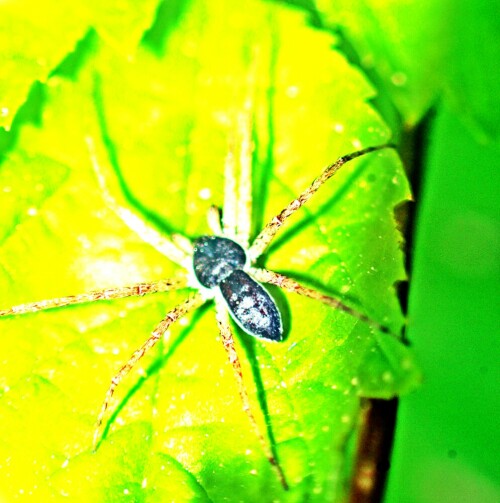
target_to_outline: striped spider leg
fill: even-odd
[[[215,298],[216,317],[222,341],[232,368],[244,410],[269,462],[273,467],[284,490],[289,488],[283,471],[273,451],[273,447],[266,440],[257,422],[251,407],[248,392],[245,385],[240,361],[236,350],[228,313],[243,330],[251,335],[269,340],[281,340],[282,334],[281,319],[277,308],[269,295],[264,289],[242,270],[247,263],[246,251],[249,245],[251,226],[252,188],[251,178],[252,170],[252,150],[250,110],[252,105],[247,101],[244,112],[237,116],[236,125],[239,141],[237,146],[231,137],[224,169],[224,203],[222,219],[220,209],[212,206],[209,212],[209,224],[215,236],[223,236],[223,241],[216,238],[211,243],[225,243],[221,248],[233,248],[241,253],[241,260],[219,285],[220,289]],[[275,320],[275,325],[278,329],[273,331],[259,330],[242,320],[252,317],[257,305],[266,309],[270,318]],[[251,301],[252,292],[254,296],[252,308],[238,309],[243,303]],[[242,284],[248,288],[242,295],[237,294]],[[234,296],[238,297],[237,306],[229,299]],[[255,302],[255,293],[261,300]],[[205,238],[200,238],[199,242]]]
[[[144,241],[152,246],[169,259],[186,270],[186,274],[181,277],[182,288],[190,287],[189,272],[191,265],[192,246],[187,238],[179,235],[174,236],[170,239],[146,222],[137,214],[126,208],[126,201],[118,200],[112,195],[111,190],[118,196],[123,192],[117,187],[112,184],[117,180],[112,176],[106,176],[105,171],[110,169],[109,163],[101,166],[98,161],[95,143],[91,137],[86,137],[91,163],[99,183],[101,191],[108,206],[128,227]],[[93,451],[97,448],[100,438],[102,425],[105,415],[117,386],[136,364],[161,338],[171,325],[195,308],[200,306],[207,300],[202,294],[197,293],[169,311],[151,333],[150,337],[134,352],[129,359],[112,378],[100,410],[96,423],[93,440]]]
[[[254,240],[248,250],[248,256],[251,266],[263,254],[281,228],[290,217],[312,198],[319,188],[337,173],[343,165],[357,158],[373,152],[389,148],[396,148],[393,144],[388,143],[362,149],[340,157],[333,163],[327,166],[323,171],[298,197],[293,200],[278,214],[268,222]],[[281,274],[265,269],[251,267],[247,270],[255,279],[261,282],[275,285],[289,292],[294,293],[317,300],[329,306],[343,311],[384,333],[390,333],[389,329],[333,297],[321,293],[316,290],[303,286],[294,280]]]
[[[104,170],[98,163],[95,143],[90,136],[86,140],[92,165],[106,203],[111,210],[136,234],[144,241],[148,243],[173,262],[186,269],[190,269],[192,249],[190,242],[178,235],[170,239],[155,229],[146,222],[136,213],[126,208],[124,201],[118,201],[111,194],[111,188],[113,177],[105,175]],[[138,283],[133,285],[108,289],[19,305],[0,311],[0,316],[20,315],[55,308],[78,304],[136,296],[142,296],[150,294],[188,288],[190,285],[188,273],[176,278],[156,281],[147,283]],[[93,437],[93,450],[95,451],[99,443],[102,423],[116,387],[148,350],[152,348],[166,331],[170,325],[192,310],[205,302],[205,297],[199,292],[167,313],[142,346],[134,352],[130,358],[112,379],[106,394],[97,419]],[[117,194],[121,192],[114,187]]]

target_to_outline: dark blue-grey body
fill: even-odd
[[[193,266],[195,274],[199,282],[206,288],[219,288],[233,319],[244,331],[253,336],[279,342],[283,337],[283,329],[280,314],[275,302],[264,287],[243,270],[246,263],[246,254],[242,247],[231,239],[215,236],[204,236],[197,239],[194,244]]]

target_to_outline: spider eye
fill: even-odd
[[[264,287],[242,270],[235,270],[223,281],[220,284],[221,293],[225,300],[229,311],[232,317],[235,321],[244,331],[253,336],[274,341],[281,341],[283,338],[283,328],[280,313],[273,299]]]
[[[230,239],[216,236],[204,236],[197,239],[194,244],[193,265],[195,274],[199,282],[204,286],[208,288],[212,288],[218,285],[235,270],[244,267],[246,260],[246,253],[240,245]]]

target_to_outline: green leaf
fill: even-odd
[[[500,75],[494,62],[500,60],[500,46],[498,39],[500,25],[495,2],[470,0],[458,3],[453,16],[453,32],[450,43],[450,59],[442,64],[446,71],[445,94],[448,105],[481,143],[492,140],[497,143],[500,138]]]
[[[445,100],[481,140],[498,138],[500,75],[491,65],[500,58],[498,8],[497,3],[486,0],[465,0],[458,2],[426,0],[401,2],[397,1],[364,0],[360,2],[316,0],[322,21],[329,26],[339,28],[348,46],[352,47],[362,66],[368,71],[382,93],[390,98],[406,126],[415,126],[432,106],[440,99]]]
[[[485,145],[477,141],[448,107],[441,105],[430,130],[430,147],[426,157],[426,176],[420,199],[421,203],[415,246],[414,263],[409,311],[411,318],[409,333],[425,376],[425,385],[418,392],[402,400],[398,413],[398,424],[386,502],[400,503],[402,493],[407,501],[459,501],[467,494],[467,500],[481,502],[498,500],[500,495],[498,483],[498,457],[495,449],[491,449],[493,432],[497,430],[497,413],[500,403],[500,384],[497,347],[498,341],[499,311],[493,307],[498,302],[500,228],[498,220],[498,189],[500,178],[497,161],[500,156],[500,142]]]
[[[333,3],[327,0],[317,0],[316,4],[320,10],[325,22],[333,26],[340,25],[348,41],[354,48],[362,65],[374,73],[380,86],[391,98],[407,125],[415,125],[424,115],[442,90],[442,69],[445,57],[449,56],[448,32],[444,23],[444,16],[448,6],[447,0],[437,2],[432,0],[401,2],[394,1],[366,0],[354,3],[341,1]]]
[[[250,94],[253,98],[254,136],[254,234],[341,154],[389,140],[388,130],[366,102],[374,92],[341,55],[331,49],[332,38],[311,28],[298,12],[253,0],[233,10],[225,1],[193,1],[164,40],[149,39],[133,59],[122,57],[100,40],[74,82],[53,78],[47,90],[41,128],[24,125],[14,148],[0,168],[0,186],[8,208],[1,222],[0,307],[137,282],[171,277],[180,269],[132,233],[106,204],[93,172],[84,137],[95,138],[100,164],[114,168],[126,188],[130,207],[141,211],[150,222],[192,237],[209,232],[205,216],[211,204],[223,205],[224,159],[235,132],[235,116]],[[176,324],[118,388],[104,440],[95,454],[91,452],[94,423],[111,378],[169,310],[187,297],[187,291],[81,305],[1,320],[1,382],[0,415],[5,435],[0,445],[0,496],[8,500],[21,493],[43,501],[67,497],[80,501],[223,501],[237,493],[239,500],[330,501],[343,496],[349,463],[348,444],[357,430],[360,396],[392,397],[415,387],[420,377],[407,347],[356,319],[311,300],[273,290],[283,311],[288,337],[280,344],[256,341],[238,331],[237,345],[254,413],[267,438],[270,434],[292,490],[285,494],[244,414],[233,374],[220,342],[211,303]],[[263,265],[341,297],[367,315],[399,332],[403,320],[393,286],[405,277],[393,211],[410,193],[395,152],[385,151],[348,164],[286,226],[263,258]]]
[[[19,106],[26,100],[31,85],[37,80],[45,82],[52,72],[75,47],[78,41],[84,37],[90,28],[94,28],[119,51],[128,54],[133,52],[145,29],[149,26],[157,3],[151,0],[138,2],[130,1],[83,2],[79,1],[68,2],[23,0],[3,4],[0,8],[0,44],[2,51],[0,78],[0,126],[9,129]]]

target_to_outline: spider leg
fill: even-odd
[[[232,137],[229,141],[228,151],[225,159],[224,170],[224,191],[223,214],[223,235],[233,240],[236,238],[237,216],[237,203],[236,199],[237,195],[236,190],[236,170],[234,150],[235,142]]]
[[[127,205],[122,201],[118,202],[109,189],[111,178],[104,175],[104,168],[99,165],[97,157],[96,147],[92,137],[88,136],[85,138],[87,145],[92,165],[105,200],[107,204],[114,213],[136,234],[144,241],[148,243],[165,256],[176,264],[189,268],[190,261],[189,254],[174,242],[166,237],[149,224],[136,213],[125,207]],[[120,194],[121,192],[118,187],[114,187],[113,193]]]
[[[0,316],[18,315],[46,310],[70,305],[86,303],[101,300],[106,300],[136,296],[141,296],[149,294],[183,288],[187,286],[187,279],[169,279],[146,283],[137,283],[133,285],[90,292],[82,294],[63,297],[46,300],[14,306],[4,310],[0,310]]]
[[[251,100],[247,99],[244,106],[244,112],[238,114],[236,118],[236,124],[238,144],[238,151],[236,156],[236,143],[234,137],[230,139],[228,151],[225,162],[224,177],[225,182],[224,193],[223,235],[240,243],[244,248],[248,248],[251,226],[252,185],[251,180],[252,161],[251,116]]]
[[[166,331],[170,325],[185,315],[193,309],[203,304],[205,300],[201,294],[196,294],[167,313],[164,319],[158,324],[144,344],[133,353],[129,359],[120,369],[116,375],[112,378],[111,383],[106,393],[95,427],[93,441],[93,451],[95,451],[99,442],[102,423],[112,397],[117,387],[122,380],[132,369],[135,365],[158,341]]]
[[[210,205],[208,212],[207,217],[209,227],[215,236],[222,236],[223,232],[221,224],[221,212],[220,208],[214,205]]]
[[[238,115],[238,125],[239,135],[241,139],[240,148],[240,166],[238,196],[237,219],[236,225],[237,229],[236,238],[239,243],[246,249],[248,249],[251,229],[252,207],[252,153],[253,149],[252,140],[251,100],[247,100],[245,107],[245,112]]]
[[[306,203],[318,190],[325,182],[337,173],[344,164],[354,159],[372,152],[387,148],[396,148],[391,144],[385,144],[366,148],[343,156],[338,159],[332,164],[326,167],[319,177],[314,180],[311,185],[296,198],[292,201],[277,215],[266,225],[256,238],[249,249],[248,254],[251,263],[254,263],[257,258],[263,253],[287,219]]]
[[[275,470],[281,484],[286,491],[288,486],[282,469],[261,432],[251,408],[248,393],[245,386],[240,362],[235,348],[233,335],[230,327],[227,309],[223,300],[216,297],[216,317],[223,344],[228,356],[230,364],[231,364],[243,406],[243,409],[247,416],[269,462]]]
[[[193,253],[194,248],[193,244],[190,239],[183,235],[179,233],[175,233],[171,235],[171,237],[173,243],[188,256],[191,257]]]
[[[275,285],[289,292],[305,296],[319,301],[333,308],[343,311],[382,332],[397,336],[391,333],[389,328],[371,319],[367,316],[348,306],[337,299],[323,294],[313,289],[301,285],[293,279],[278,273],[264,269],[252,268],[249,271],[254,278],[261,282]]]

